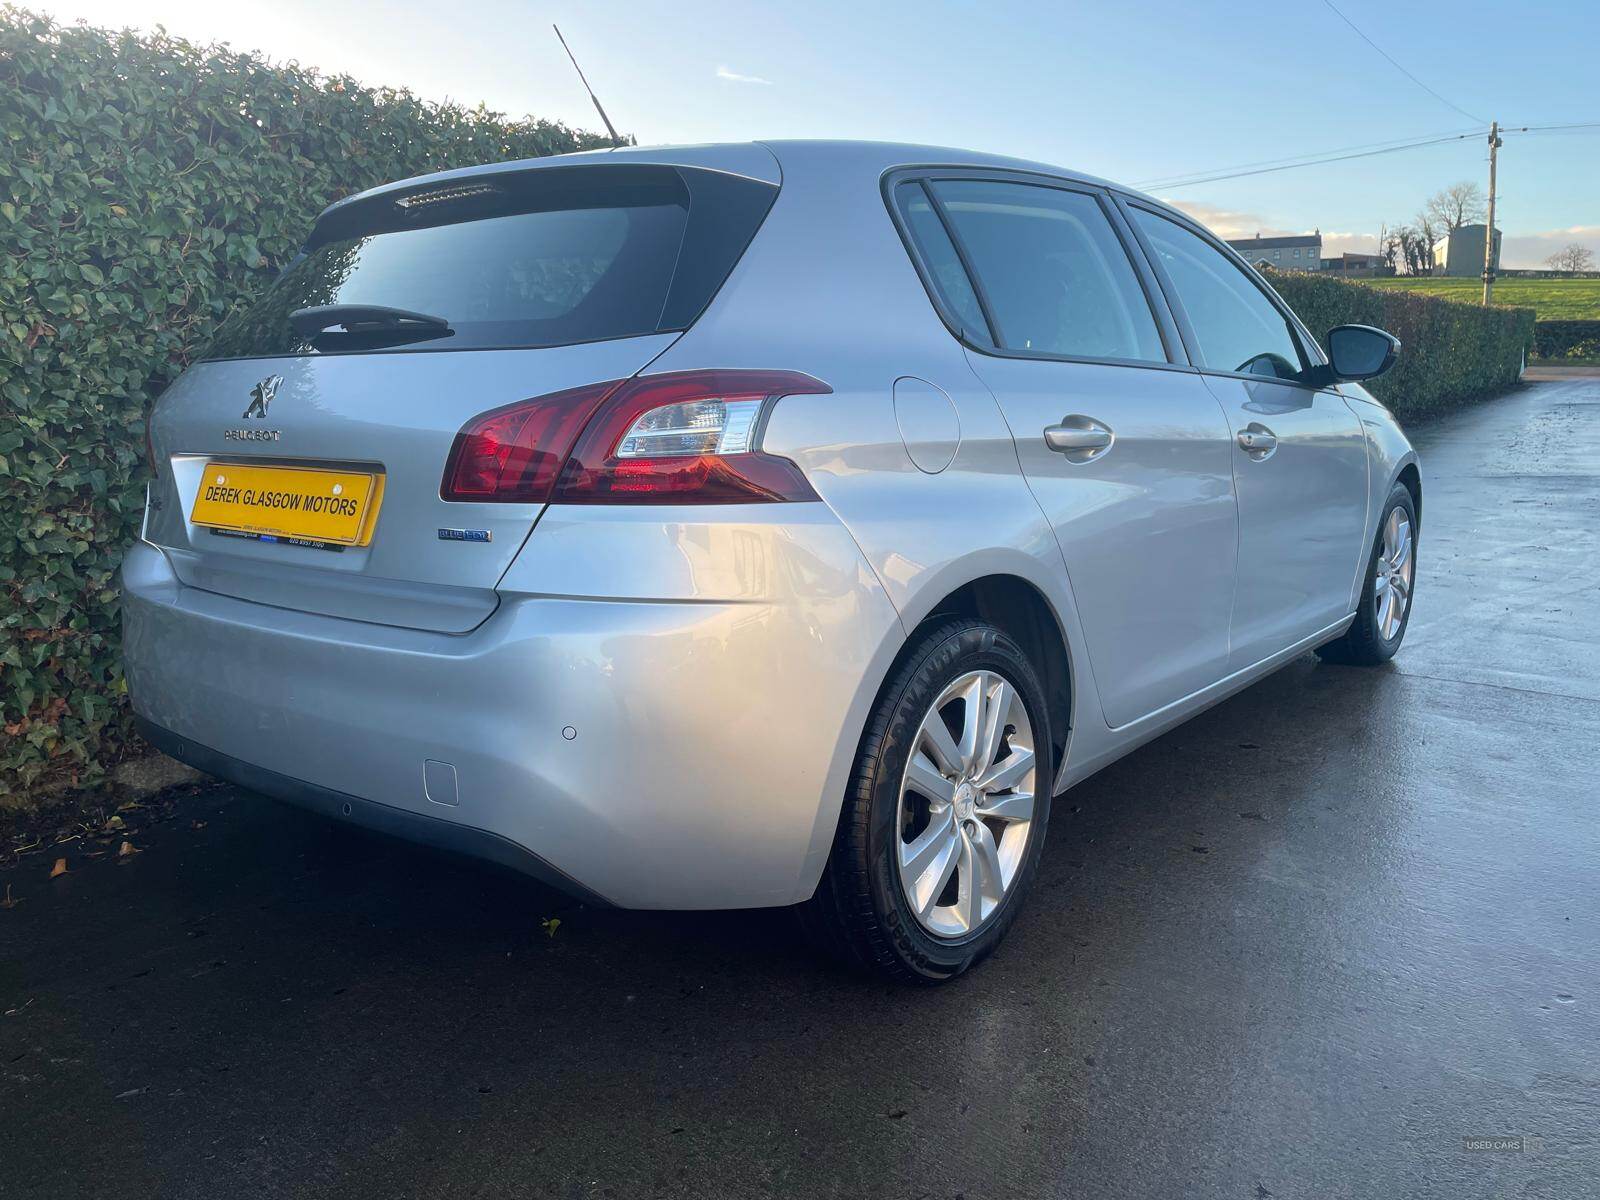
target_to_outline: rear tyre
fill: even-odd
[[[1010,927],[1036,870],[1048,821],[1054,767],[1043,688],[1023,651],[1001,630],[985,622],[962,618],[941,622],[916,639],[879,695],[861,742],[832,851],[816,893],[800,910],[801,922],[814,942],[849,963],[903,982],[931,984],[952,979],[992,952]]]
[[[1397,483],[1389,494],[1369,558],[1365,583],[1355,620],[1345,634],[1316,651],[1324,661],[1357,665],[1378,665],[1391,659],[1400,647],[1407,628],[1415,586],[1416,546],[1418,524],[1413,496],[1403,484]]]

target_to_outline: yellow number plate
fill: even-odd
[[[246,533],[298,538],[341,545],[360,546],[370,543],[383,491],[383,477],[379,474],[302,468],[207,462],[191,514],[193,524]]]

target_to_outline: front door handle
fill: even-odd
[[[1109,428],[1091,418],[1075,414],[1065,418],[1062,423],[1045,428],[1042,434],[1047,446],[1053,451],[1061,453],[1071,461],[1085,462],[1106,452],[1114,443],[1114,434]]]
[[[1277,448],[1278,440],[1270,430],[1253,422],[1250,426],[1238,432],[1237,439],[1239,446],[1255,459],[1262,459],[1268,456]]]

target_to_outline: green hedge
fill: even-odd
[[[56,782],[93,783],[123,750],[128,733],[118,655],[118,598],[114,577],[122,551],[136,535],[143,492],[143,429],[150,402],[225,313],[271,280],[327,202],[381,182],[443,168],[582,149],[608,142],[552,123],[424,102],[409,94],[180,39],[59,26],[29,11],[0,6],[0,804]]]
[[[1600,320],[1540,320],[1535,325],[1535,346],[1538,357],[1545,360],[1578,359],[1592,360],[1600,357]]]
[[[1393,333],[1403,343],[1399,361],[1390,373],[1366,386],[1402,419],[1438,415],[1515,384],[1526,357],[1532,357],[1535,312],[1531,309],[1465,304],[1413,291],[1384,288],[1305,273],[1269,272],[1271,284],[1320,339],[1336,325],[1354,323],[1376,326]]]

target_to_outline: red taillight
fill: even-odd
[[[628,381],[611,396],[584,429],[561,474],[552,500],[570,503],[714,503],[809,500],[817,498],[797,464],[759,450],[761,428],[773,401],[786,395],[831,393],[829,386],[804,373],[748,370],[712,370],[645,376]]]
[[[599,406],[619,384],[613,381],[550,394],[487,412],[473,419],[457,434],[445,467],[440,497],[448,501],[475,501],[540,503],[546,501],[578,433]]]
[[[592,503],[720,503],[817,499],[796,463],[758,450],[760,429],[773,400],[785,395],[828,393],[832,389],[810,376],[793,372],[720,370],[663,374],[575,389],[500,408],[474,419],[456,436],[440,493],[445,500]]]

